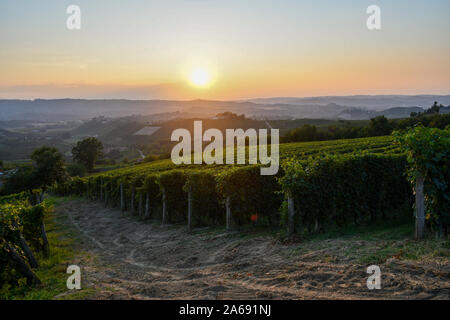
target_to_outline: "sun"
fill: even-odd
[[[197,69],[192,70],[189,76],[189,80],[192,85],[201,88],[205,88],[209,86],[211,82],[211,76],[209,72],[205,69],[201,68],[197,68]]]

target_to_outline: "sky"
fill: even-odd
[[[230,100],[262,97],[376,94],[450,94],[450,0],[314,0],[163,0],[69,0],[1,0],[0,5],[0,98],[28,99],[41,98],[72,98],[183,99],[203,99]],[[369,30],[365,24],[369,16],[365,11],[369,5],[378,5],[381,10],[381,30]],[[65,24],[70,15],[65,12],[69,5],[78,5],[81,10],[81,30],[69,30]],[[195,74],[203,75],[206,79],[195,80]]]

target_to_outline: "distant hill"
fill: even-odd
[[[407,117],[411,112],[430,107],[436,101],[444,105],[450,105],[450,96],[423,95],[421,96],[359,96],[337,97],[285,98],[256,99],[245,101],[221,101],[199,100],[186,101],[166,100],[101,100],[63,99],[47,100],[43,99],[29,100],[0,100],[0,121],[19,120],[50,121],[85,120],[100,116],[111,117],[153,116],[149,121],[159,120],[168,120],[176,118],[211,117],[219,113],[227,111],[245,115],[256,119],[300,119],[304,118],[317,119],[350,119],[354,120],[365,119],[382,114],[390,118]]]
[[[439,113],[442,114],[450,114],[450,106],[441,108],[440,109]]]
[[[418,107],[393,107],[395,108],[390,108],[382,111],[366,110],[358,108],[353,108],[346,110],[339,114],[338,118],[346,119],[351,120],[349,119],[360,120],[367,120],[382,115],[388,118],[394,119],[397,118],[405,118],[409,117],[412,112],[424,112],[424,108]]]
[[[450,95],[356,95],[352,96],[330,96],[312,97],[298,98],[286,97],[264,98],[245,100],[260,104],[280,104],[303,105],[319,104],[324,105],[333,103],[349,107],[355,107],[371,109],[378,111],[396,107],[409,107],[414,106],[429,107],[436,101],[444,105],[450,105]]]

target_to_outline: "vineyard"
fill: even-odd
[[[375,223],[396,228],[397,223],[408,220],[412,224],[414,196],[411,177],[417,173],[425,179],[427,199],[436,199],[427,203],[427,226],[438,226],[441,234],[445,234],[448,223],[448,192],[447,188],[448,166],[448,131],[419,127],[405,134],[398,132],[392,136],[344,140],[280,144],[280,169],[275,176],[261,176],[260,165],[175,165],[168,159],[94,174],[83,178],[76,177],[54,185],[48,192],[58,195],[82,197],[59,209],[79,231],[88,236],[102,250],[108,246],[108,256],[139,266],[146,265],[136,260],[156,259],[153,255],[160,255],[150,243],[160,240],[163,252],[168,250],[164,243],[168,234],[179,237],[181,243],[185,243],[184,237],[194,240],[201,227],[218,226],[227,237],[235,235],[222,229],[231,230],[274,230],[282,236],[295,235],[303,239],[314,238],[326,233],[356,227],[371,227]],[[49,257],[49,242],[45,231],[44,218],[50,212],[49,199],[42,201],[42,189],[0,197],[0,293],[9,297],[8,288],[29,287],[41,288],[48,285],[48,279],[41,277],[41,267],[48,262],[41,257]],[[124,257],[114,251],[116,247],[128,246],[129,257]],[[215,236],[212,247],[225,245],[226,238]],[[153,228],[146,236],[151,237],[141,243],[141,233],[149,227]],[[285,258],[272,257],[278,266],[285,266]],[[192,259],[192,248],[186,248],[186,259]],[[52,255],[58,255],[55,250],[56,239],[52,238]],[[176,229],[186,227],[189,232],[176,233]],[[175,230],[162,225],[179,224]],[[255,254],[254,260],[266,255],[260,252]],[[125,219],[124,212],[138,219]],[[365,259],[379,261],[369,254]],[[53,271],[62,266],[53,263]],[[144,220],[154,220],[151,224],[143,223]],[[165,256],[159,263],[166,264]]]
[[[36,198],[39,202],[39,193],[35,193],[31,195],[32,199],[28,193],[21,193],[0,198],[0,283],[0,288],[7,286],[17,286],[19,281],[25,277],[28,285],[34,285],[42,283],[32,270],[40,266],[36,257],[36,253],[41,253],[48,258],[49,252],[49,243],[46,234],[44,222],[44,215],[51,209],[45,202],[37,203]],[[30,203],[36,203],[32,206]]]
[[[170,159],[110,171],[83,178],[75,178],[67,184],[57,186],[53,191],[63,195],[74,194],[101,201],[107,206],[118,207],[143,219],[159,219],[164,223],[187,223],[189,229],[197,226],[224,225],[229,229],[245,225],[273,226],[288,225],[291,232],[316,232],[332,224],[339,226],[351,223],[358,224],[403,213],[412,207],[412,191],[404,175],[406,160],[390,136],[381,137],[317,142],[280,144],[281,168],[276,176],[261,176],[259,165],[174,165]]]

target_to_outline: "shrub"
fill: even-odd
[[[418,126],[403,134],[400,131],[395,133],[396,140],[402,147],[406,153],[408,164],[408,178],[414,187],[417,178],[420,176],[424,178],[424,188],[426,212],[426,217],[428,222],[432,228],[438,228],[440,232],[446,230],[450,224],[450,196],[449,181],[450,173],[449,169],[450,165],[450,125],[443,130],[432,128],[426,128],[422,126]]]
[[[87,170],[83,164],[80,164],[77,163],[67,166],[67,170],[68,174],[72,177],[76,176],[80,177],[84,177],[87,173]]]
[[[21,224],[23,227],[23,235],[29,244],[37,251],[44,251],[44,245],[42,241],[41,225],[42,225],[44,221],[44,216],[52,209],[44,202],[34,206],[25,206],[21,208],[20,216]]]
[[[171,223],[186,221],[187,217],[187,195],[183,188],[186,182],[186,173],[182,170],[170,170],[160,174],[158,182],[161,188],[165,193],[166,206],[168,222],[173,222]]]
[[[22,199],[22,195],[17,195],[17,198],[9,197],[10,202],[3,201],[0,205],[0,291],[6,287],[16,287],[22,279],[26,278],[28,284],[39,283],[39,279],[31,271],[30,266],[37,266],[33,253],[28,249],[30,247],[36,250],[45,250],[45,245],[42,234],[41,229],[45,215],[51,208],[43,203],[31,207],[26,200]]]
[[[198,225],[203,226],[225,224],[225,211],[222,202],[221,204],[222,196],[217,192],[216,171],[214,170],[201,170],[197,171],[191,171],[187,174],[186,183],[183,190],[188,193],[190,189],[192,193],[192,225],[194,226]]]
[[[137,189],[140,196],[142,200],[142,210],[144,213],[146,198],[146,193],[149,196],[150,214],[151,215],[155,216],[156,209],[161,208],[161,193],[160,186],[158,183],[158,176],[154,174],[147,175],[144,180],[139,179],[136,183],[141,183],[141,186]],[[157,217],[162,218],[161,211],[156,214]],[[139,195],[136,198],[136,203],[138,203]]]
[[[302,232],[312,232],[331,224],[342,226],[352,223],[356,224],[372,222],[379,218],[388,218],[396,213],[403,213],[405,208],[409,208],[412,204],[412,195],[404,173],[406,165],[405,156],[392,155],[353,154],[351,155],[337,155],[301,161],[295,160],[286,161],[283,165],[286,174],[279,180],[285,194],[293,197],[296,211],[296,224]]]
[[[236,167],[225,171],[218,175],[218,192],[225,198],[230,196],[232,214],[234,222],[241,226],[252,222],[252,216],[257,218],[261,224],[272,225],[278,224],[279,220],[278,209],[282,201],[282,197],[279,193],[280,187],[277,183],[276,176],[262,176],[260,172],[260,166],[254,165],[255,166]]]

